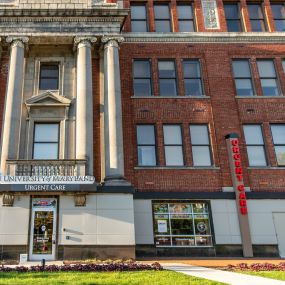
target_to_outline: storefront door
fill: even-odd
[[[32,201],[32,209],[30,237],[30,243],[29,260],[41,260],[43,259],[48,260],[55,260],[56,238],[56,224],[57,216],[56,218],[57,210],[57,202],[56,198],[33,198]]]

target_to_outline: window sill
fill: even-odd
[[[163,99],[161,98],[166,99],[195,99],[193,100],[197,99],[195,100],[199,99],[197,100],[204,99],[210,99],[210,96],[203,96],[205,95],[199,96],[155,96],[151,95],[153,96],[133,96],[130,98],[135,99]]]
[[[166,170],[170,169],[177,170],[220,170],[220,167],[212,166],[202,166],[198,167],[188,166],[137,166],[133,168],[136,170],[144,170],[149,169],[154,170],[152,169],[159,170]]]
[[[252,170],[285,170],[285,166],[279,166],[281,167],[275,166],[263,166],[259,167],[255,166],[256,167],[250,166],[252,167],[247,167],[247,169]]]
[[[283,97],[283,94],[279,96],[259,96],[255,95],[251,96],[235,96],[235,98],[242,99],[270,99],[268,98],[273,99],[284,99],[285,97],[284,95]]]

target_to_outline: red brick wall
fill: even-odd
[[[273,169],[277,166],[268,123],[285,123],[285,107],[283,98],[263,98],[256,63],[256,58],[270,58],[274,59],[282,90],[285,94],[285,76],[281,63],[285,50],[285,45],[277,44],[162,44],[131,44],[123,43],[120,50],[120,63],[121,73],[125,163],[126,177],[141,191],[219,191],[224,186],[232,186],[228,160],[228,156],[224,136],[229,133],[236,132],[241,136],[242,163],[244,168],[245,185],[256,191],[264,190],[275,191],[285,191],[285,168]],[[163,143],[162,124],[173,123],[181,124],[183,129],[184,155],[186,163],[186,169],[137,169],[137,155],[135,126],[142,123],[155,124],[157,129],[157,150],[159,166],[165,167]],[[159,98],[153,99],[133,98],[132,71],[132,62],[133,58],[150,58],[152,62],[152,75],[154,96],[159,96],[158,82],[157,59],[167,58],[176,60],[177,75],[179,91],[177,98]],[[192,159],[188,127],[190,123],[209,123],[210,132],[215,166],[220,168],[209,170],[191,169]],[[241,126],[247,123],[256,123],[263,124],[264,138],[270,167],[262,169],[247,169],[248,163],[243,134]],[[184,95],[181,59],[199,58],[201,61],[205,93],[211,98],[207,99],[180,98]],[[253,65],[253,78],[259,98],[236,98],[231,62],[231,58],[250,58]]]
[[[177,4],[181,3],[185,4],[184,0],[168,0],[170,1],[158,0],[155,1],[151,0],[146,1],[138,0],[131,0],[133,1],[124,0],[124,7],[129,9],[130,3],[145,3],[147,4],[149,31],[154,33],[155,29],[153,6],[154,3],[169,3],[171,15],[172,25],[172,29],[174,32],[178,32],[177,10],[176,8]],[[224,12],[223,2],[232,2],[230,1],[217,0],[218,15],[219,19],[220,27],[219,29],[205,29],[204,24],[203,14],[201,0],[192,0],[194,19],[195,17],[196,28],[198,32],[227,32],[227,27]],[[264,18],[268,28],[268,32],[275,32],[275,26],[274,21],[272,16],[272,12],[269,0],[264,0],[262,5],[264,13]],[[240,3],[241,17],[245,32],[251,32],[251,26],[248,13],[246,0],[240,0],[235,3]],[[130,16],[129,16],[125,24],[124,31],[131,31]]]

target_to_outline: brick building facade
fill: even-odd
[[[81,0],[75,1],[38,1],[1,2],[0,36],[1,54],[0,98],[2,134],[1,162],[2,180],[15,177],[42,177],[41,182],[16,184],[11,182],[0,184],[1,203],[0,208],[0,241],[2,259],[18,259],[20,254],[28,254],[29,259],[65,259],[99,257],[184,256],[284,256],[285,188],[285,122],[283,98],[285,91],[285,2],[229,2],[217,0],[172,1],[112,1],[106,2]],[[96,183],[45,183],[47,177],[90,177],[94,175]],[[20,217],[22,221],[18,227],[12,227]]]

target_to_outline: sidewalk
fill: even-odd
[[[272,279],[255,276],[238,273],[226,271],[219,270],[210,268],[197,266],[187,265],[179,263],[177,264],[173,264],[161,263],[164,269],[172,270],[181,273],[193,276],[207,279],[233,285],[285,285],[285,282]]]

